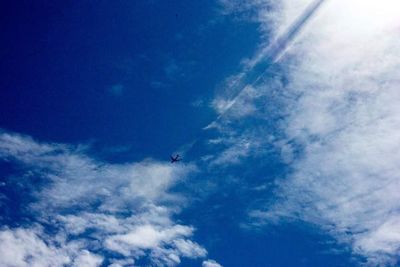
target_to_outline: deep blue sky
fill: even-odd
[[[132,146],[132,157],[162,157],[168,151],[192,139],[213,115],[206,109],[196,109],[190,104],[201,99],[206,102],[213,94],[214,87],[226,76],[237,69],[239,60],[256,46],[258,37],[255,25],[234,22],[228,18],[215,18],[217,10],[214,2],[201,3],[194,1],[103,1],[97,2],[87,1],[56,4],[29,1],[12,4],[2,4],[1,24],[3,36],[1,44],[1,122],[2,127],[52,141],[71,142],[93,141],[101,146]],[[113,85],[121,88],[120,92],[113,93]]]
[[[182,145],[205,136],[202,128],[217,117],[209,104],[224,79],[240,70],[242,58],[251,56],[260,43],[259,24],[221,14],[218,3],[211,1],[103,1],[3,1],[0,5],[0,29],[2,37],[0,44],[0,128],[27,135],[46,142],[90,145],[90,151],[96,157],[109,162],[125,163],[150,158],[168,161],[170,153]],[[267,178],[272,181],[288,171],[274,154],[262,159],[250,159],[241,166],[210,173],[203,169],[196,179],[213,180],[217,188],[203,194],[200,189],[187,185],[176,188],[184,194],[197,196],[175,219],[197,228],[194,240],[206,248],[211,258],[226,266],[354,266],[348,247],[336,245],[333,239],[311,225],[291,223],[264,227],[260,229],[246,229],[242,226],[249,208],[260,199],[267,199],[270,191],[250,192],[245,190],[250,186],[262,185]],[[18,212],[25,199],[20,192],[2,188],[10,199],[8,205]],[[2,215],[4,225],[18,225],[21,215],[6,213],[13,209],[5,209]],[[7,163],[0,169],[3,178],[15,172]],[[198,266],[201,262],[184,259],[181,266]],[[191,159],[206,153],[200,145]],[[239,177],[239,181],[230,182],[231,177]],[[201,186],[201,181],[191,183]]]

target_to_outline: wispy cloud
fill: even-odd
[[[264,112],[266,121],[274,120],[275,129],[270,128],[264,132],[265,136],[272,133],[275,137],[272,142],[281,150],[291,172],[285,179],[279,181],[276,191],[276,201],[250,213],[254,224],[276,222],[283,219],[302,220],[320,226],[339,240],[351,246],[354,252],[366,257],[370,265],[395,265],[400,248],[400,199],[399,152],[400,137],[399,102],[400,68],[399,40],[400,18],[396,12],[400,6],[395,0],[373,1],[327,1],[318,17],[313,19],[279,64],[285,78],[277,105],[279,121]],[[300,13],[311,1],[288,1],[282,1],[281,8],[273,15],[280,24],[289,25],[287,18]],[[248,105],[255,107],[252,111],[245,110],[248,117],[261,115],[259,110],[274,102],[257,103],[255,97],[247,99]],[[272,87],[264,81],[253,88],[257,91]],[[253,126],[246,124],[248,133]],[[265,90],[267,98],[271,91]],[[278,26],[275,31],[282,31]],[[255,57],[263,55],[258,53]]]
[[[258,97],[264,92],[258,92],[265,83],[269,76],[280,75],[279,71],[274,68],[277,62],[283,57],[285,53],[314,16],[316,16],[326,0],[314,0],[304,7],[304,9],[290,20],[290,24],[281,31],[277,27],[273,27],[272,21],[282,21],[281,17],[274,15],[261,16],[260,14],[275,14],[269,10],[274,6],[276,9],[278,5],[273,1],[267,1],[263,0],[259,1],[250,0],[238,5],[232,5],[224,1],[220,1],[227,13],[243,12],[243,10],[256,10],[256,14],[264,18],[267,17],[269,19],[259,20],[260,25],[265,25],[270,35],[268,39],[262,41],[258,50],[252,57],[242,61],[245,63],[241,72],[228,78],[226,82],[226,86],[224,94],[220,95],[213,101],[213,105],[218,114],[217,119],[210,123],[205,129],[214,128],[220,121],[233,116],[243,117],[255,111],[255,107],[251,105],[249,99]]]
[[[270,31],[270,27],[265,25],[269,23],[275,23],[273,15],[270,11],[280,5],[279,3],[274,1],[268,0],[248,0],[244,1],[238,0],[219,0],[220,10],[223,15],[233,16],[235,18],[239,20],[249,21],[256,22],[260,23],[260,29],[262,33]]]
[[[190,239],[194,232],[193,227],[175,223],[171,217],[180,210],[183,197],[169,192],[170,188],[194,171],[195,167],[191,165],[173,165],[148,160],[138,163],[118,165],[105,163],[89,157],[78,147],[59,144],[39,143],[29,137],[3,131],[0,135],[0,159],[15,162],[32,176],[42,181],[36,185],[34,191],[30,192],[34,199],[29,205],[33,219],[32,223],[16,228],[5,228],[0,231],[0,249],[2,255],[0,265],[8,266],[11,262],[16,266],[61,266],[65,263],[81,266],[97,266],[104,261],[104,253],[115,255],[115,259],[106,259],[116,266],[121,265],[121,260],[135,261],[144,258],[155,264],[173,266],[179,264],[181,257],[200,258],[207,256],[206,250]],[[55,234],[50,235],[45,233],[49,226]]]

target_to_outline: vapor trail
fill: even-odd
[[[266,74],[272,72],[270,68],[273,64],[278,62],[282,57],[290,44],[298,35],[307,23],[317,12],[326,0],[313,0],[302,13],[287,29],[284,33],[279,36],[267,47],[258,54],[251,62],[248,67],[238,78],[230,88],[233,92],[234,97],[230,100],[216,119],[203,128],[204,130],[214,128],[220,119],[224,117],[225,115],[245,92],[249,88],[256,86]],[[191,151],[195,144],[199,142],[201,138],[198,138],[193,141],[180,147],[176,152],[184,155]]]
[[[234,97],[230,100],[216,119],[203,128],[207,129],[215,127],[217,122],[225,115],[243,94],[247,89],[256,85],[257,85],[264,75],[269,72],[271,66],[279,61],[282,57],[290,44],[298,35],[308,22],[317,12],[326,0],[313,0],[302,13],[288,28],[283,34],[279,36],[266,48],[257,55],[252,61],[249,67],[230,88],[233,92]]]

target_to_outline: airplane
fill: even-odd
[[[173,163],[177,162],[181,160],[180,157],[180,156],[178,153],[174,158],[172,155],[170,156],[171,160],[171,163]]]

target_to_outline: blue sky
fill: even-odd
[[[243,0],[177,1],[144,0],[140,1],[88,1],[57,3],[42,1],[0,4],[0,24],[3,37],[0,46],[0,266],[205,266],[395,266],[399,263],[400,240],[399,114],[400,20],[396,12],[400,6],[396,1],[344,0]],[[183,156],[183,161],[171,164],[168,157],[176,152]]]

